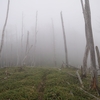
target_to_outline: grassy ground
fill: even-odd
[[[22,71],[20,71],[18,67],[14,67],[10,68],[1,68],[0,71],[0,100],[96,100],[96,99],[83,92],[83,91],[78,88],[79,87],[81,87],[79,81],[76,76],[76,70],[71,68],[63,69],[59,70],[58,68],[38,68],[28,67],[24,67]],[[96,91],[93,91],[89,90],[89,79],[90,79],[89,77],[85,79],[84,78],[83,83],[85,87],[84,90],[88,91],[88,92],[93,94],[93,95],[97,96],[97,95]],[[69,73],[73,74],[75,76],[71,76]],[[5,70],[7,70],[7,74],[6,76]]]

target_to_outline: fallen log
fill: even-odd
[[[84,88],[83,83],[80,76],[78,72],[78,71],[77,69],[76,73],[78,77],[80,83],[82,87],[83,88]]]
[[[78,87],[78,88],[90,96],[95,98],[96,100],[100,100],[100,98],[97,97],[90,93],[86,91],[80,87]]]

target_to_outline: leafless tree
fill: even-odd
[[[23,54],[23,28],[24,30],[23,25],[23,18],[24,20],[23,11],[22,14],[22,21],[21,34],[21,49],[20,47],[21,51],[20,49],[21,54],[20,57],[20,62],[22,60],[24,55]]]
[[[1,44],[0,49],[0,57],[1,55],[2,50],[4,43],[5,30],[7,23],[9,11],[10,0],[8,0],[7,10],[5,22],[3,27],[2,34]]]
[[[16,38],[17,50],[17,54],[16,52],[17,57],[16,62],[17,60],[16,66],[20,65],[19,64],[19,54],[18,50],[19,52],[18,45],[18,40],[17,31],[17,27],[16,29]]]
[[[22,61],[21,70],[22,68],[25,63],[25,61],[28,55],[30,50],[32,49],[33,45],[31,45],[29,49],[27,51]]]
[[[34,48],[32,49],[34,49],[33,53],[34,55],[32,64],[33,62],[35,67],[36,63],[36,60],[35,62],[36,58],[36,50],[37,38],[37,32],[38,34],[37,27],[37,23],[38,11],[36,13],[36,18],[35,31],[35,41]]]
[[[29,47],[29,30],[27,33],[27,38],[26,47],[25,56],[27,53],[27,51]],[[28,54],[27,57],[28,59]]]
[[[90,51],[91,67],[92,71],[92,76],[91,74],[92,78],[91,87],[92,88],[94,89],[94,88],[98,90],[98,83],[97,76],[96,63],[95,57],[94,44],[93,35],[91,21],[91,14],[89,0],[85,0],[85,9],[84,10],[85,18],[86,32],[86,38],[88,47]]]
[[[55,49],[56,51],[55,44],[55,38],[54,27],[53,20],[52,18],[52,23],[53,35],[53,43],[54,55],[54,61],[55,67],[57,67],[56,58],[56,54]]]
[[[82,73],[82,77],[86,77],[87,73],[86,74],[87,65],[87,61],[89,53],[89,49],[87,41],[88,41],[87,38],[87,31],[88,33],[86,21],[85,8],[83,4],[83,1],[81,0],[81,2],[83,13],[85,25],[85,29],[86,41],[85,54],[84,52],[83,62]]]
[[[66,66],[70,65],[69,64],[68,62],[68,58],[67,47],[66,38],[64,25],[63,19],[62,12],[60,13],[61,17],[62,27],[63,32],[64,44],[65,50],[65,54]]]
[[[26,53],[29,45],[29,30],[27,33],[27,38],[26,49]]]
[[[22,12],[22,31],[21,29],[22,33],[21,40],[21,44],[22,46],[23,36],[23,17],[24,19],[23,14]]]
[[[13,54],[12,56],[13,52],[12,54],[13,50],[13,45],[11,41],[11,49],[10,48],[11,52],[11,55],[10,53],[11,57],[10,62],[10,67],[12,67],[13,61]],[[14,40],[11,39],[12,42]]]

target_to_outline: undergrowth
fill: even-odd
[[[90,96],[79,89],[80,85],[79,81],[77,78],[73,77],[68,74],[69,72],[76,76],[76,70],[71,68],[63,69],[59,70],[58,68],[52,68],[28,67],[23,67],[24,70],[21,71],[20,72],[18,67],[11,67],[7,68],[2,68],[0,71],[0,100],[39,100],[39,96],[41,95],[42,100],[96,100],[92,97],[90,97]],[[85,87],[84,89],[89,92],[92,93],[97,96],[97,94],[96,93],[89,90],[89,81],[87,82],[88,79],[84,79],[83,82],[83,83]],[[5,70],[7,70],[7,75],[5,74]],[[39,91],[39,89],[42,89],[42,91]]]

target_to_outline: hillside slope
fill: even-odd
[[[65,69],[51,68],[42,68],[24,67],[22,71],[20,71],[18,67],[14,67],[10,68],[1,68],[0,71],[0,100],[96,100],[95,98],[84,92],[80,89],[81,86],[78,79],[76,75],[76,69],[70,68]],[[89,86],[90,82],[88,80],[91,78],[89,77],[84,80],[83,81],[84,86],[85,86],[84,90],[89,92],[97,97],[97,95],[96,91],[89,90]]]

